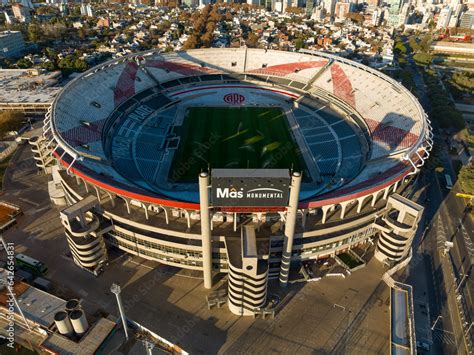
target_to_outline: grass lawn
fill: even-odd
[[[278,108],[245,107],[241,108],[211,107],[189,108],[182,127],[175,127],[175,131],[181,138],[178,149],[173,160],[169,175],[170,180],[174,182],[196,182],[199,173],[210,168],[283,168],[288,169],[292,167],[297,171],[305,171],[305,166],[302,156],[290,130],[285,114]]]

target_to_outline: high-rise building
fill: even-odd
[[[24,22],[28,23],[31,19],[30,8],[26,7],[19,3],[16,3],[12,5],[12,10],[15,17],[19,22]]]
[[[311,16],[313,9],[315,5],[315,1],[313,0],[307,0],[306,3],[305,7],[305,11],[307,16]]]
[[[454,10],[451,17],[449,22],[448,25],[449,28],[456,28],[459,22],[462,10],[464,6],[463,4],[459,3],[458,3],[452,7]]]
[[[330,15],[330,16],[334,16],[336,4],[336,0],[323,0],[322,2],[323,6],[326,11],[326,13]]]
[[[22,0],[18,2],[20,3],[20,4],[26,8],[32,9],[34,8],[31,0]]]
[[[429,24],[429,22],[433,19],[433,15],[431,11],[426,11],[423,16],[422,20],[422,24]]]
[[[155,5],[157,6],[172,7],[176,7],[180,6],[181,2],[180,0],[155,0]],[[190,1],[190,3],[186,5],[191,6],[193,5],[193,1]]]
[[[320,21],[324,19],[326,15],[326,10],[321,6],[317,6],[319,7],[314,8],[311,17],[311,19],[316,21]]]
[[[93,17],[95,16],[94,11],[92,8],[91,4],[88,4],[82,3],[80,8],[81,14],[82,16]]]
[[[452,14],[452,9],[448,6],[441,10],[439,15],[437,24],[436,28],[444,28],[448,27]]]
[[[0,33],[0,58],[12,58],[21,56],[25,48],[23,37],[20,31],[5,31]]]
[[[465,29],[474,29],[474,10],[468,10],[461,15],[459,27]]]
[[[399,17],[403,4],[403,0],[390,0],[388,1],[389,7],[389,13],[388,24],[395,27],[399,25]]]
[[[403,5],[399,15],[398,22],[398,26],[404,25],[408,23],[409,22],[409,18],[410,4],[408,3],[403,4]]]
[[[334,14],[336,18],[341,19],[345,19],[347,15],[350,11],[350,5],[352,4],[345,2],[337,2],[335,5],[335,12]]]
[[[374,26],[379,26],[381,22],[382,18],[382,13],[381,9],[377,7],[373,12],[372,15],[371,24]]]

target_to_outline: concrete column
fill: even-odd
[[[284,235],[284,243],[281,262],[280,274],[279,276],[280,286],[285,287],[287,286],[290,268],[291,257],[292,253],[296,221],[298,209],[299,196],[301,181],[301,173],[297,172],[294,172],[291,181],[291,186],[289,204],[287,212]]]
[[[346,211],[346,208],[349,202],[344,202],[340,204],[341,206],[341,211],[340,218],[341,220],[344,219]]]
[[[357,209],[357,213],[360,213],[362,209],[365,199],[365,195],[364,197],[360,198],[357,199],[358,203]]]
[[[308,210],[307,209],[303,209],[302,212],[302,227],[304,230],[305,226],[306,220],[308,212]]]
[[[377,200],[377,199],[379,192],[374,192],[376,193],[372,194],[372,198],[371,207],[374,207]]]
[[[199,175],[200,212],[201,230],[203,253],[203,268],[204,286],[207,290],[212,288],[212,246],[209,203],[209,174],[204,172]]]
[[[324,224],[326,223],[327,215],[328,212],[331,207],[332,206],[324,206],[321,208],[322,212],[322,219],[321,223]]]

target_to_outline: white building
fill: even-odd
[[[0,33],[0,58],[5,58],[16,57],[21,56],[25,48],[23,37],[20,31],[5,31]]]
[[[326,13],[330,15],[330,16],[334,16],[336,4],[336,0],[323,0],[322,2],[323,6],[326,11]]]
[[[449,22],[451,18],[452,13],[452,9],[448,6],[448,7],[443,8],[440,12],[438,19],[437,26],[438,30],[440,28],[446,28],[449,24]]]
[[[374,26],[379,26],[382,18],[382,13],[380,8],[377,8],[373,11],[372,15],[371,24]]]
[[[90,17],[94,17],[94,12],[90,4],[88,4],[82,3],[81,5],[80,12],[81,10],[81,15],[84,16]]]
[[[474,29],[474,10],[471,10],[467,11],[461,15],[460,23],[459,27],[469,29]]]
[[[407,24],[409,19],[410,4],[408,3],[403,4],[403,5],[399,15],[398,24],[399,26]]]

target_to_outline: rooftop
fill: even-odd
[[[3,31],[1,32],[0,33],[0,38],[2,37],[6,37],[12,34],[16,34],[21,32],[19,31]]]
[[[43,73],[36,69],[0,69],[0,103],[52,103],[55,97],[61,89],[57,86],[60,72],[49,72]]]
[[[53,331],[54,327],[54,316],[57,312],[65,309],[66,304],[65,300],[31,286],[22,282],[16,282],[13,288],[15,294],[22,311],[33,331],[27,332],[23,330],[19,331],[17,336],[21,338],[16,340],[20,342],[25,341],[30,344],[35,344],[43,349],[47,349],[55,351],[62,354],[92,354],[98,349],[116,326],[116,322],[108,318],[100,318],[92,324],[84,336],[78,342]],[[2,286],[0,290],[0,307],[7,308],[9,297],[6,287]],[[0,279],[6,279],[6,271],[1,268],[0,273]],[[0,319],[0,332],[4,327]],[[19,317],[17,310],[16,317]],[[36,324],[39,328],[35,327]]]

